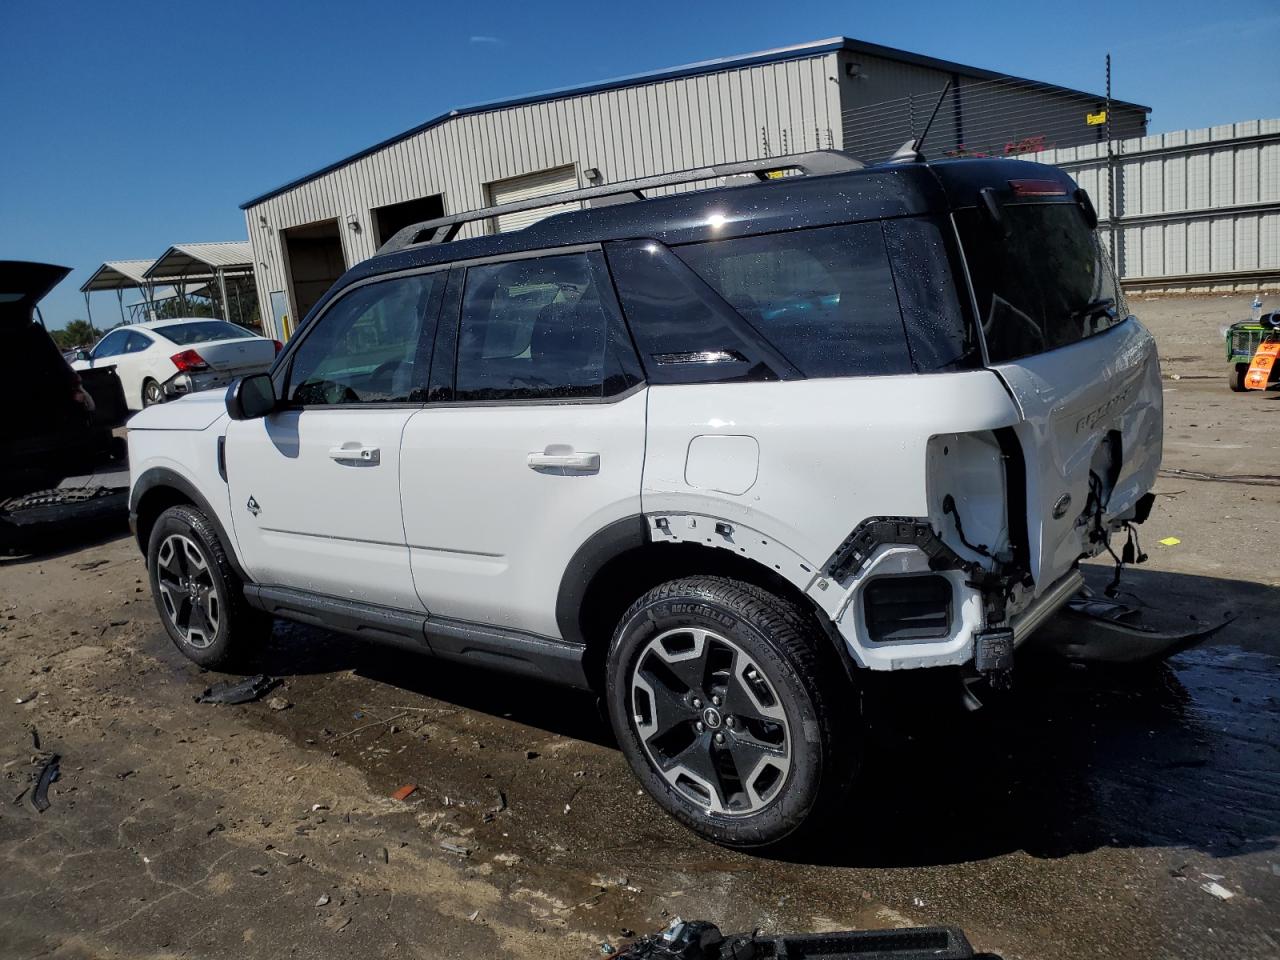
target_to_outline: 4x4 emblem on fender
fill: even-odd
[[[246,507],[251,514],[256,517],[260,511],[260,507],[255,498],[251,495],[246,503]]]

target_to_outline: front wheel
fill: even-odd
[[[1236,363],[1229,372],[1228,377],[1230,389],[1234,392],[1244,392],[1248,389],[1245,384],[1245,379],[1250,365],[1246,363]]]
[[[702,836],[733,848],[771,846],[789,838],[844,795],[854,772],[859,736],[854,698],[837,688],[843,675],[824,636],[798,606],[752,585],[717,577],[694,577],[665,583],[644,595],[628,610],[615,632],[608,661],[608,703],[614,732],[636,776],[659,805]]]
[[[153,405],[161,403],[165,400],[163,391],[159,383],[152,379],[147,379],[143,386],[142,397],[143,408]]]
[[[246,604],[241,583],[213,526],[200,510],[183,504],[165,510],[156,521],[148,543],[147,564],[153,596],[163,625],[177,648],[190,659],[204,667],[218,668],[236,664],[269,627],[270,620]]]

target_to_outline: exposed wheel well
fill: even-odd
[[[605,659],[615,627],[631,603],[658,584],[692,575],[718,575],[749,583],[796,602],[799,607],[811,614],[814,626],[829,636],[835,636],[834,628],[825,616],[799,588],[763,565],[726,550],[694,544],[663,544],[647,543],[619,554],[603,565],[592,577],[578,611],[580,630],[587,646],[584,664],[588,680],[598,693],[604,690]],[[837,649],[843,652],[843,644],[836,644]]]
[[[139,545],[145,556],[153,527],[160,514],[170,507],[182,504],[193,506],[197,506],[191,497],[174,487],[163,485],[157,485],[147,490],[142,496],[136,508],[136,534]]]

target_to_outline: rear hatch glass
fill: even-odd
[[[1011,203],[1001,206],[1002,229],[996,227],[985,212],[975,207],[956,212],[956,221],[967,260],[990,363],[1002,363],[1076,343],[1120,323],[1129,312],[1104,250],[1075,203]]]
[[[217,320],[206,320],[175,324],[169,324],[156,328],[155,332],[177,344],[185,346],[222,340],[248,338],[255,335],[246,329],[225,321]]]

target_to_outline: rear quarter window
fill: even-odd
[[[815,378],[914,373],[881,224],[873,222],[793,231],[679,246],[673,251],[744,318],[760,335],[806,377]]]

